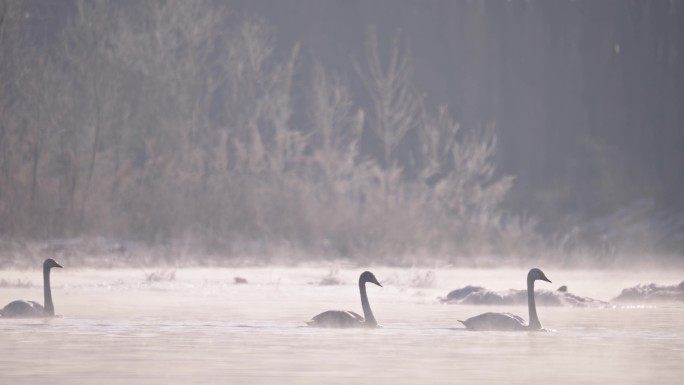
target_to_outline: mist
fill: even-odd
[[[681,266],[684,247],[684,105],[683,4],[679,1],[568,1],[358,2],[284,1],[164,1],[132,2],[68,1],[3,1],[0,10],[0,263],[4,266],[34,266],[48,254],[81,264],[117,266],[293,263],[340,260],[388,265],[526,266],[533,263],[565,267]]]
[[[588,0],[418,0],[145,0],[0,0],[0,307],[0,383],[42,384],[201,383],[258,384],[609,384],[681,383],[684,357],[684,1]]]

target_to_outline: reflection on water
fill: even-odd
[[[361,310],[354,278],[356,270],[350,270],[344,285],[328,287],[309,285],[327,272],[314,269],[242,269],[239,275],[249,278],[250,285],[230,285],[234,271],[181,270],[174,281],[150,285],[142,283],[141,273],[134,271],[72,271],[54,279],[56,309],[65,317],[48,320],[0,319],[0,383],[143,383],[384,384],[523,383],[575,384],[579,383],[678,384],[684,375],[684,305],[675,303],[653,306],[625,306],[600,309],[541,307],[538,312],[543,325],[555,331],[546,333],[466,332],[456,321],[490,310],[513,312],[527,318],[525,307],[452,306],[439,304],[437,298],[453,287],[470,283],[519,287],[521,279],[500,282],[499,273],[475,272],[467,276],[480,282],[465,282],[461,273],[438,272],[439,281],[431,288],[415,288],[406,283],[410,272],[397,269],[375,272],[385,288],[369,288],[369,297],[382,329],[340,330],[306,328],[302,325],[312,316],[328,309]],[[0,289],[1,305],[15,298],[41,298],[40,287]],[[597,285],[583,294],[609,299],[614,293],[602,293]],[[575,281],[575,273],[557,274],[557,280]],[[604,286],[614,291],[611,281]]]

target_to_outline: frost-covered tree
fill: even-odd
[[[356,70],[365,85],[372,102],[372,112],[369,117],[369,126],[381,141],[383,151],[381,159],[385,167],[390,168],[395,160],[395,152],[401,141],[410,130],[418,126],[420,121],[423,104],[423,97],[415,92],[411,81],[412,71],[411,56],[409,50],[401,45],[401,36],[398,31],[391,40],[388,60],[383,60],[375,28],[369,27],[365,44],[365,50],[367,62],[365,67],[354,61]]]

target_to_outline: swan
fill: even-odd
[[[517,331],[534,330],[542,330],[541,324],[538,318],[536,310],[534,294],[534,280],[542,280],[551,282],[539,268],[532,268],[527,275],[527,288],[529,315],[529,324],[525,326],[524,319],[511,313],[498,313],[488,312],[468,319],[464,321],[458,320],[465,325],[467,329],[474,330]]]
[[[359,288],[361,296],[361,300],[364,317],[351,311],[330,310],[317,315],[307,322],[308,326],[314,327],[333,328],[379,327],[370,307],[366,291],[366,282],[373,283],[381,287],[382,286],[371,272],[365,271],[360,275],[359,282]]]
[[[62,266],[53,259],[49,258],[44,261],[43,266],[44,299],[45,307],[37,302],[33,301],[16,300],[7,304],[0,312],[1,316],[7,318],[49,317],[55,317],[54,306],[52,299],[50,283],[50,271],[53,267],[62,268]]]

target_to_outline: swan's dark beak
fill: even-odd
[[[63,266],[56,262],[55,263],[53,267],[63,268]]]
[[[371,282],[381,287],[384,287],[376,280],[375,280]]]
[[[551,279],[550,281],[542,272],[540,279],[546,281],[550,283],[552,283]]]

